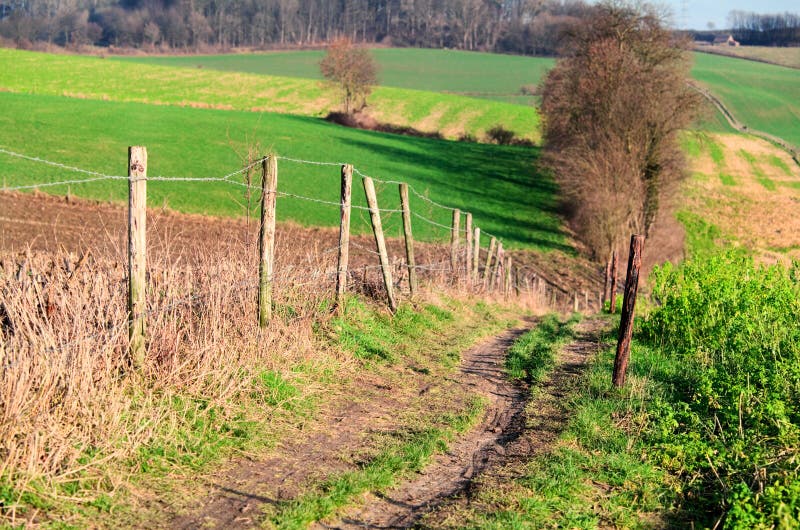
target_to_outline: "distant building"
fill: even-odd
[[[734,39],[732,35],[726,36],[716,36],[713,42],[713,45],[718,46],[722,46],[726,45],[729,46],[736,47],[740,46],[740,43]]]

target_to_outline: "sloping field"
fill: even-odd
[[[740,135],[688,133],[684,141],[685,151],[689,154],[692,176],[684,185],[686,200],[677,215],[686,227],[690,250],[702,251],[717,245],[743,246],[769,262],[800,258],[800,229],[796,214],[800,200],[800,167],[782,150],[763,140]]]
[[[146,145],[149,150],[149,176],[220,177],[243,167],[241,157],[249,145],[258,145],[260,154],[273,150],[282,156],[315,161],[352,163],[362,172],[381,179],[407,181],[418,191],[434,200],[473,213],[477,226],[504,239],[507,246],[548,249],[566,248],[556,211],[555,187],[551,178],[535,172],[536,149],[446,141],[376,133],[345,128],[312,118],[277,114],[198,109],[20,94],[0,93],[0,145],[13,151],[111,175],[125,176],[128,145]],[[278,218],[308,225],[339,226],[339,167],[296,164],[285,160],[280,162],[279,191],[335,203],[325,204],[289,197],[279,199]],[[245,215],[247,200],[242,187],[216,182],[153,182],[149,186],[149,204],[189,212],[226,216]],[[8,187],[87,177],[0,153],[0,176]],[[45,188],[49,192],[105,200],[122,200],[128,195],[125,181],[104,180],[85,184]],[[414,196],[411,208],[440,225],[450,226],[451,213]],[[428,239],[446,239],[448,230],[415,218],[415,235]],[[377,185],[382,208],[398,208],[398,193],[396,184]],[[384,220],[389,236],[399,235],[400,217],[390,213]],[[354,213],[354,228],[364,231],[369,219],[360,211]],[[354,203],[365,205],[359,177],[355,177]]]
[[[552,58],[529,57],[448,50],[385,48],[371,50],[380,67],[380,85],[385,86],[470,95],[521,104],[533,104],[533,97],[519,94],[522,86],[535,87],[555,62]],[[324,55],[323,51],[293,51],[227,55],[115,57],[114,60],[169,66],[175,66],[315,79],[322,79],[319,69],[319,62]]]
[[[697,51],[735,57],[757,61],[760,61],[793,68],[800,68],[800,47],[780,47],[758,46],[745,46],[733,47],[726,46],[722,47],[704,48]]]
[[[737,119],[749,127],[777,136],[795,145],[800,145],[800,70],[726,57],[703,54],[695,54],[695,64],[692,70],[693,77],[714,93],[732,112]]]
[[[101,58],[45,54],[5,49],[0,49],[0,90],[9,92],[64,96],[80,98],[216,109],[278,112],[321,117],[340,106],[339,95],[335,89],[322,81],[247,73],[213,71],[148,65],[106,60]],[[388,87],[377,88],[369,100],[368,113],[380,121],[400,126],[407,126],[427,132],[440,131],[451,139],[467,133],[480,139],[493,126],[501,124],[521,137],[537,142],[540,138],[538,113],[534,107],[522,107],[501,102]]]

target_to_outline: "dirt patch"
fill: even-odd
[[[186,515],[175,518],[168,526],[174,528],[249,528],[257,525],[262,504],[294,499],[304,487],[339,472],[353,468],[357,455],[369,450],[367,446],[370,434],[393,431],[399,428],[402,416],[419,409],[422,414],[430,403],[426,396],[437,392],[436,386],[442,387],[444,396],[455,396],[454,400],[475,392],[490,398],[491,402],[482,427],[457,443],[444,460],[444,470],[459,468],[465,459],[477,458],[472,473],[481,468],[479,452],[488,453],[506,434],[507,428],[524,406],[526,392],[523,387],[510,384],[503,376],[502,365],[506,350],[520,334],[530,327],[531,321],[525,326],[511,330],[467,351],[463,356],[462,368],[455,377],[429,377],[422,374],[403,374],[413,383],[399,386],[386,379],[366,377],[349,385],[350,393],[335,399],[326,411],[323,421],[301,437],[284,442],[271,456],[264,460],[239,462],[206,486],[210,494]],[[448,494],[470,479],[468,475],[445,482],[438,480],[440,463],[436,463],[424,477],[430,477],[429,484],[418,486],[429,491],[428,495]],[[385,507],[378,507],[378,513],[385,513]],[[453,392],[454,385],[464,392]]]

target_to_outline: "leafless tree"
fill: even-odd
[[[366,98],[371,91],[371,86],[377,84],[377,64],[367,48],[354,45],[350,39],[345,37],[335,40],[327,49],[326,55],[320,63],[321,72],[325,78],[335,83],[340,87],[343,96],[344,112],[349,115],[354,110],[354,106],[360,104],[359,109],[366,104]]]
[[[574,28],[566,41],[565,55],[544,81],[542,110],[545,118],[546,161],[554,171],[566,199],[572,222],[596,259],[610,257],[614,249],[620,247],[631,231],[647,234],[652,230],[663,194],[684,175],[684,162],[677,141],[678,132],[692,121],[698,106],[698,96],[687,87],[689,63],[683,46],[663,24],[661,16],[651,7],[604,3],[595,7],[592,16]]]

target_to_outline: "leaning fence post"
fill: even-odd
[[[401,203],[403,228],[406,252],[406,259],[409,281],[409,286],[412,297],[416,295],[418,286],[417,282],[416,267],[413,245],[413,238],[411,222],[410,204],[409,200],[407,183],[400,183],[399,188]]]
[[[258,320],[260,328],[265,328],[272,316],[272,295],[275,239],[276,199],[278,172],[276,156],[271,155],[262,159],[262,180],[261,219],[259,239],[259,281],[258,304]]]
[[[466,252],[464,269],[467,286],[470,287],[472,283],[471,276],[472,261],[473,241],[472,222],[473,224],[472,214],[468,212],[466,215],[465,234],[466,232]]]
[[[363,177],[363,183],[370,213],[370,217],[380,261],[389,307],[392,312],[396,311],[397,307],[394,295],[390,265],[388,259],[388,254],[383,232],[377,198],[373,181],[370,177]]]
[[[479,275],[480,244],[480,230],[479,226],[474,228],[473,245],[473,254],[472,252],[473,261],[471,265],[471,276],[473,285],[478,283]]]
[[[612,381],[615,387],[619,388],[623,386],[625,382],[627,368],[629,360],[636,300],[638,285],[639,274],[641,266],[644,236],[638,235],[632,235],[628,265],[620,324],[617,349],[615,359],[613,377]]]
[[[129,297],[128,301],[129,321],[129,349],[130,361],[135,368],[140,368],[144,365],[146,353],[145,339],[146,285],[146,204],[147,152],[145,147],[139,146],[130,146],[128,156],[129,198],[128,240],[129,274]]]
[[[339,242],[337,272],[336,295],[336,305],[337,311],[342,311],[347,284],[347,278],[349,259],[349,251],[351,208],[351,198],[353,165],[346,164],[341,167],[341,209]]]
[[[618,254],[616,250],[612,253],[611,267],[610,290],[609,296],[610,304],[609,312],[613,315],[616,311],[616,297],[618,269]]]
[[[496,247],[497,241],[495,237],[491,237],[486,261],[483,275],[484,285],[485,288],[488,289],[490,285],[491,271],[492,258]]]
[[[454,209],[453,211],[451,235],[451,270],[453,277],[453,282],[458,282],[458,255],[459,241],[460,219],[461,213],[459,209]]]

